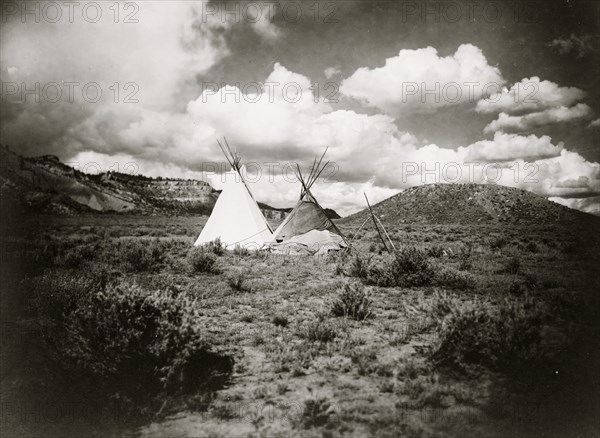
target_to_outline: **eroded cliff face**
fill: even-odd
[[[0,150],[0,189],[3,198],[44,212],[74,213],[86,211],[111,212],[129,212],[152,213],[166,211],[177,213],[210,213],[219,194],[206,181],[153,178],[110,172],[97,175],[92,175],[81,172],[63,163],[56,156],[46,156],[31,158],[24,158],[3,147]]]
[[[0,195],[4,205],[20,206],[32,210],[46,213],[75,214],[83,212],[128,212],[146,214],[210,214],[220,192],[215,190],[208,182],[199,180],[154,178],[122,173],[110,172],[94,175],[81,172],[61,162],[58,157],[50,155],[30,158],[26,158],[12,152],[7,148],[0,145]],[[261,203],[260,207],[267,220],[282,221],[288,210],[276,209]]]

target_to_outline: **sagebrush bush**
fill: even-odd
[[[250,323],[254,321],[255,317],[253,314],[245,314],[241,316],[240,320],[243,322]]]
[[[427,254],[429,257],[438,258],[442,257],[445,253],[445,252],[444,248],[440,245],[436,244],[427,249]]]
[[[376,369],[379,365],[377,361],[377,355],[375,349],[359,349],[351,351],[350,358],[353,364],[357,366],[357,370],[359,375],[363,376],[368,375],[374,373]]]
[[[524,295],[527,289],[525,285],[522,282],[514,280],[510,285],[508,291],[509,294],[519,296]]]
[[[534,253],[537,253],[539,250],[539,248],[536,242],[531,241],[527,243],[526,247],[525,247],[527,251]]]
[[[240,292],[250,292],[251,288],[247,285],[246,280],[246,274],[242,271],[237,271],[227,277],[228,284],[232,290]]]
[[[503,236],[498,236],[494,238],[492,238],[489,242],[490,248],[493,250],[497,250],[499,251],[508,244],[508,243],[507,239]]]
[[[460,261],[458,269],[461,271],[466,271],[471,270],[472,266],[472,261],[473,249],[472,245],[468,244],[466,247],[461,248],[459,256]]]
[[[473,265],[470,257],[461,257],[460,262],[458,268],[461,271],[467,271],[471,270]]]
[[[472,289],[476,286],[475,278],[469,272],[459,271],[446,267],[441,267],[436,269],[434,283],[440,287],[452,289]]]
[[[396,286],[396,279],[390,265],[389,259],[385,261],[381,261],[377,264],[373,264],[369,267],[367,276],[366,281],[367,284],[380,286],[383,287],[391,287]]]
[[[115,403],[121,413],[134,418],[151,416],[164,408],[165,396],[189,392],[213,384],[231,371],[232,363],[228,358],[212,351],[204,339],[198,322],[201,316],[194,301],[185,294],[160,291],[148,291],[134,285],[109,285],[104,289],[94,288],[86,279],[74,279],[62,276],[40,278],[33,293],[33,302],[39,318],[44,324],[43,337],[49,356],[69,376],[73,385],[92,389],[93,394],[86,394],[97,400],[103,400],[108,405]]]
[[[81,244],[68,249],[61,255],[56,258],[56,265],[71,269],[79,268],[86,262],[91,261],[94,259],[97,252],[97,245]]]
[[[430,263],[426,252],[420,249],[413,247],[406,247],[394,252],[391,259],[389,257],[385,258],[380,257],[375,259],[375,262],[369,263],[371,260],[366,261],[357,256],[353,259],[352,271],[353,275],[364,279],[366,283],[383,287],[390,287],[394,286],[405,287],[414,287],[427,286],[434,283],[435,273],[434,266]]]
[[[114,253],[117,259],[117,263],[124,267],[125,270],[131,272],[144,272],[160,270],[164,265],[168,251],[165,244],[158,240],[144,240],[132,239],[119,242],[114,249]]]
[[[337,329],[334,325],[329,322],[325,320],[319,319],[320,320],[313,321],[308,324],[300,334],[308,340],[308,341],[315,342],[327,343],[332,341],[338,336]]]
[[[284,315],[275,315],[272,320],[272,323],[276,326],[285,327],[283,328],[287,327],[288,323],[288,318]]]
[[[103,290],[104,286],[102,279],[81,275],[75,276],[63,271],[52,271],[26,282],[30,295],[27,308],[37,316],[43,335],[63,325],[70,314],[91,294]]]
[[[434,276],[434,271],[429,261],[426,253],[422,250],[415,247],[407,247],[395,252],[393,260],[390,267],[392,275],[397,286],[412,287],[426,286],[432,284]]]
[[[247,256],[250,254],[250,250],[246,247],[238,244],[239,245],[236,245],[233,251],[234,254],[241,257],[246,256]]]
[[[512,299],[504,301],[496,306],[488,303],[463,307],[451,312],[444,322],[439,335],[439,340],[433,351],[433,358],[439,363],[463,370],[471,370],[473,366],[482,366],[499,371],[517,373],[526,369],[533,370],[549,363],[556,349],[549,346],[553,344],[547,335],[552,331],[545,330],[543,326],[549,322],[550,313],[545,305],[527,297],[519,300]]]
[[[372,302],[363,284],[359,282],[353,282],[351,283],[344,283],[341,290],[336,297],[331,306],[331,313],[335,316],[342,316],[351,318],[360,321],[364,320],[372,316]]]
[[[362,257],[357,253],[352,259],[350,265],[350,270],[349,274],[351,276],[364,279],[367,278],[369,266],[370,258],[366,259]]]
[[[504,269],[504,272],[510,274],[516,274],[519,272],[521,264],[520,258],[517,256],[512,256],[508,261]]]
[[[335,413],[334,405],[325,397],[323,397],[316,399],[309,399],[304,402],[304,409],[302,415],[302,423],[305,428],[318,427],[324,426],[331,421],[332,417]]]
[[[187,259],[188,264],[190,269],[192,273],[219,273],[219,270],[216,265],[216,259],[215,255],[206,251],[202,248],[193,248],[188,252]]]
[[[205,245],[204,246],[206,250],[213,253],[218,256],[219,256],[223,255],[225,251],[225,247],[220,238],[219,237],[214,240],[210,242]]]

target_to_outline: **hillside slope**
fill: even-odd
[[[548,200],[543,197],[524,190],[497,185],[463,184],[428,184],[407,189],[373,206],[374,213],[386,224],[392,225],[416,223],[449,224],[506,223],[541,223],[577,220],[583,218],[593,218],[593,216],[571,209]],[[340,222],[348,224],[362,224],[370,214],[367,208],[359,212],[345,218]]]
[[[57,157],[48,155],[39,157],[26,158],[12,152],[4,147],[0,147],[0,196],[3,208],[21,208],[26,211],[59,214],[76,214],[88,212],[110,212],[152,214],[210,214],[220,192],[215,190],[208,182],[199,180],[160,178],[156,178],[112,172],[93,175],[81,172],[61,162]],[[277,209],[261,203],[260,208],[268,219],[282,220],[286,213],[286,209]]]

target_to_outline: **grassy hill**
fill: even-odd
[[[373,210],[383,223],[391,226],[405,224],[458,224],[515,223],[528,224],[585,220],[592,218],[592,216],[555,203],[539,195],[520,189],[496,185],[462,184],[428,184],[414,187],[403,191],[373,206]],[[345,218],[340,222],[351,225],[361,225],[369,215],[369,211],[366,209]]]

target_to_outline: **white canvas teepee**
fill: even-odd
[[[194,245],[199,246],[214,241],[218,237],[228,250],[234,250],[237,246],[248,249],[259,249],[265,244],[272,241],[272,230],[264,217],[243,178],[244,170],[238,157],[232,153],[228,145],[224,146],[219,143],[228,160],[232,166],[232,171],[224,173],[225,180],[223,190],[219,197],[207,222]]]

